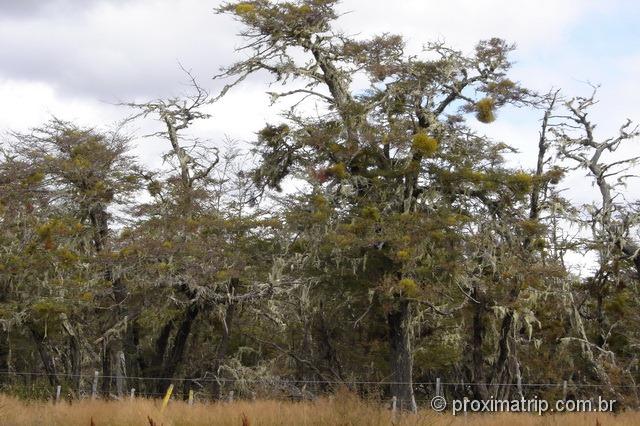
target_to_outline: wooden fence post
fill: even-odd
[[[56,391],[55,402],[56,404],[60,402],[61,386],[62,385],[57,385],[56,387]]]
[[[163,399],[162,406],[160,411],[163,412],[168,404],[169,401],[173,391],[174,385],[172,384],[170,384]]]
[[[191,389],[189,390],[188,403],[189,405],[193,405],[194,401],[194,393],[193,389]]]
[[[135,398],[135,388],[131,388],[130,393],[130,400],[132,400],[132,402]]]

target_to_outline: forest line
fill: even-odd
[[[617,133],[601,138],[589,114],[597,102],[597,86],[586,96],[570,97],[557,90],[539,94],[510,79],[512,45],[498,38],[480,41],[469,55],[441,43],[429,43],[420,57],[405,53],[402,36],[385,34],[364,40],[334,30],[336,0],[281,2],[254,0],[228,3],[217,9],[243,24],[241,59],[215,77],[226,84],[220,93],[211,93],[190,75],[190,95],[121,105],[133,113],[127,121],[156,120],[163,128],[154,136],[165,145],[164,168],[152,171],[131,154],[131,145],[143,143],[118,129],[87,128],[54,118],[29,132],[12,133],[2,141],[0,171],[0,390],[19,395],[43,396],[63,384],[76,398],[87,394],[94,370],[99,371],[101,396],[124,396],[134,387],[139,393],[162,394],[173,381],[214,401],[232,391],[239,397],[312,399],[345,386],[365,397],[397,400],[401,408],[415,411],[435,382],[465,384],[444,389],[451,397],[517,398],[534,391],[547,398],[558,397],[558,388],[527,390],[525,384],[566,383],[571,398],[594,397],[594,389],[628,407],[637,407],[640,253],[637,156],[620,157],[640,134],[635,122],[622,120]],[[222,102],[258,73],[272,77],[271,101],[294,99],[278,121],[257,130],[251,152],[192,140],[188,130],[200,120],[216,120],[205,112],[210,103]],[[472,130],[471,119],[490,126],[504,106],[531,109],[540,120],[536,167],[529,171],[507,165],[504,156],[516,154],[513,147]],[[574,169],[588,175],[588,183],[571,191],[593,191],[596,201],[586,206],[573,204],[563,193],[563,178]],[[566,260],[567,253],[595,254],[596,263],[587,276],[575,276]]]

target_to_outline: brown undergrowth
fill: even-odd
[[[482,415],[471,415],[454,417],[450,414],[437,414],[427,409],[422,410],[416,415],[399,415],[394,417],[387,408],[349,395],[340,395],[334,398],[322,398],[312,402],[291,402],[267,400],[211,404],[196,403],[192,406],[180,401],[171,401],[164,413],[160,413],[161,401],[157,400],[141,399],[110,402],[89,400],[70,403],[66,402],[55,405],[49,402],[27,402],[0,395],[0,425],[53,425],[120,426],[129,425],[152,426],[210,425],[230,426],[321,425],[355,426],[398,425],[414,426],[431,425],[479,425],[483,426],[504,425],[515,426],[546,425],[592,426],[621,425],[640,425],[640,413],[632,412],[618,414],[588,413],[542,415],[513,413]]]

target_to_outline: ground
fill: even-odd
[[[364,426],[387,425],[421,426],[426,425],[479,425],[483,426],[504,425],[514,426],[547,425],[603,426],[610,425],[640,425],[640,412],[630,412],[615,414],[590,413],[543,415],[520,414],[516,413],[460,416],[454,417],[450,414],[437,414],[427,408],[414,415],[394,415],[388,409],[377,404],[364,402],[348,395],[334,398],[301,403],[280,401],[254,401],[212,404],[196,403],[192,406],[180,401],[171,401],[166,409],[161,413],[162,400],[141,399],[110,402],[89,400],[83,401],[65,402],[55,405],[50,402],[24,402],[13,398],[0,396],[0,425],[47,425],[124,426],[129,425],[152,426],[221,425],[251,426],[292,425],[300,426],[331,425],[360,425]]]

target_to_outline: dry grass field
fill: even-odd
[[[346,395],[342,395],[332,400],[323,399],[313,402],[297,403],[274,401],[237,402],[230,404],[195,404],[191,406],[179,401],[171,401],[164,413],[160,413],[161,401],[140,399],[133,401],[110,402],[100,401],[65,402],[57,405],[44,402],[34,402],[28,403],[0,395],[0,425],[52,425],[61,426],[84,425],[88,426],[127,425],[153,426],[206,425],[226,426],[293,425],[360,425],[364,426],[387,425],[481,425],[485,426],[502,425],[516,426],[545,425],[573,425],[577,426],[640,425],[640,413],[604,414],[569,414],[540,416],[525,414],[473,415],[454,417],[449,414],[438,415],[429,410],[424,410],[415,415],[398,416],[395,420],[389,410]]]

